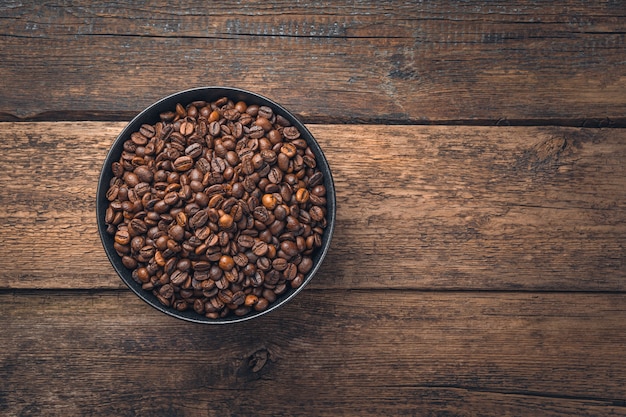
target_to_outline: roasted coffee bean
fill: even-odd
[[[175,270],[170,277],[170,281],[173,285],[178,286],[180,286],[187,280],[188,276],[188,272],[179,270]]]
[[[310,210],[309,209],[309,214],[312,220],[318,222],[325,218],[324,210],[319,206],[312,206]]]
[[[189,225],[192,229],[196,229],[199,228],[203,226],[207,223],[209,216],[207,211],[205,210],[198,210],[189,220]]]
[[[247,296],[246,294],[244,301],[244,305],[248,307],[254,307],[258,301],[259,300],[258,296],[257,296],[253,294],[248,294]]]
[[[268,245],[266,242],[259,240],[260,241],[256,241],[252,248],[253,253],[257,256],[261,257],[266,255],[268,252]]]
[[[273,150],[269,149],[265,149],[260,152],[260,154],[263,160],[267,163],[271,165],[273,165],[277,160],[277,156],[275,152]]]
[[[126,245],[130,243],[131,238],[129,233],[128,230],[118,229],[115,235],[115,242],[121,245]]]
[[[243,219],[244,211],[242,204],[238,203],[234,205],[233,205],[230,211],[230,215],[232,216],[234,222],[238,222]]]
[[[280,147],[280,152],[286,156],[291,159],[292,158],[296,155],[297,151],[297,149],[295,145],[291,143],[285,143]]]
[[[115,185],[114,185],[110,187],[107,192],[106,195],[107,200],[112,201],[116,200],[118,198],[119,192],[119,186]]]
[[[312,205],[322,206],[326,205],[326,199],[325,197],[321,197],[315,194],[310,194],[309,198]]]
[[[269,210],[273,210],[275,209],[278,202],[278,201],[275,195],[271,194],[264,194],[262,198],[262,204]]]
[[[253,288],[254,287],[259,287],[263,285],[265,277],[264,272],[260,270],[256,270],[253,274],[250,275],[250,282]]]
[[[262,105],[258,107],[257,115],[258,117],[262,117],[269,120],[272,119],[274,114],[272,109],[270,107]]]
[[[111,165],[113,177],[106,194],[108,205],[104,214],[107,232],[113,235],[114,247],[133,277],[147,291],[151,291],[164,305],[180,311],[192,309],[197,313],[213,319],[265,310],[285,291],[302,286],[306,274],[312,270],[314,250],[322,246],[322,236],[326,227],[326,188],[314,154],[299,130],[270,107],[233,101],[224,96],[212,102],[198,100],[187,105],[177,104],[175,110],[161,113],[159,123],[144,124],[124,142],[121,157]]]
[[[241,252],[239,252],[233,256],[233,260],[237,266],[241,267],[242,268],[248,265],[249,260],[245,254]]]
[[[296,277],[298,270],[297,266],[292,263],[288,263],[285,268],[283,272],[285,279],[290,280],[290,281],[294,279]]]
[[[304,155],[306,156],[303,156],[303,163],[309,168],[316,168],[317,164],[316,159],[313,157],[308,155]]]
[[[174,241],[179,242],[183,241],[184,237],[185,229],[181,226],[177,224],[176,224],[169,228],[168,233],[169,237],[174,240]],[[170,240],[169,239],[168,243],[172,241]]]
[[[230,228],[233,224],[234,221],[233,218],[230,214],[224,214],[222,215],[221,215],[218,221],[218,225],[222,228],[226,229]]]
[[[313,261],[310,257],[304,256],[298,266],[298,272],[299,272],[305,275],[312,269],[313,265]]]
[[[188,136],[192,134],[193,133],[195,129],[195,125],[192,121],[186,120],[185,120],[180,123],[179,130],[180,134],[184,136]]]
[[[224,195],[220,194],[215,194],[209,199],[208,204],[207,204],[209,208],[217,208],[217,209],[221,208],[223,203],[225,199]],[[196,195],[196,202],[198,198]]]
[[[252,248],[255,242],[253,237],[249,235],[247,235],[241,234],[237,239],[237,243],[243,248]]]
[[[262,126],[254,125],[247,130],[247,133],[251,139],[259,139],[261,138],[265,135],[265,131]]]
[[[192,143],[192,144],[188,146],[185,150],[185,154],[190,157],[194,159],[195,159],[201,156],[203,152],[203,148],[202,144],[198,143]]]
[[[253,211],[253,217],[257,220],[262,223],[265,223],[270,219],[268,209],[264,206],[257,206]]]
[[[130,254],[130,247],[127,245],[122,245],[120,244],[116,241],[114,241],[113,246],[115,251],[121,256],[125,255]]]
[[[264,283],[267,285],[271,286],[275,285],[279,282],[281,278],[281,273],[278,271],[273,269],[268,271],[267,271],[265,275],[265,279]]]
[[[267,299],[263,298],[259,298],[254,306],[254,308],[255,310],[260,312],[263,311],[267,309],[269,305],[269,301]]]
[[[287,240],[280,243],[280,249],[287,255],[291,257],[296,256],[294,255],[298,254],[298,249],[296,243],[292,241]]]
[[[227,255],[222,255],[219,260],[219,266],[222,270],[227,271],[229,271],[233,269],[235,265],[235,263],[232,257]]]
[[[155,136],[156,130],[154,126],[148,124],[144,124],[140,127],[139,131],[143,136],[147,138],[151,138]]]
[[[183,172],[188,170],[192,168],[193,164],[193,160],[190,156],[186,155],[185,156],[181,156],[176,159],[173,163],[173,167],[178,171]]]
[[[283,258],[276,258],[272,261],[272,265],[275,270],[279,271],[283,271],[287,268],[288,264],[287,260]]]
[[[295,278],[294,279],[290,281],[292,289],[293,288],[297,288],[301,286],[303,284],[304,280],[304,276],[301,274],[297,274]]]
[[[179,195],[178,193],[174,191],[170,191],[170,192],[166,194],[163,198],[163,202],[169,206],[173,206],[177,204],[179,200]]]
[[[297,128],[293,126],[288,126],[290,127],[285,127],[283,130],[283,136],[288,140],[294,140],[300,137],[300,133],[298,129]]]
[[[305,188],[300,188],[296,190],[296,194],[295,194],[297,202],[303,204],[308,202],[310,197],[310,195],[309,191]]]
[[[128,230],[131,231],[132,229],[132,234],[135,235],[145,235],[148,229],[147,225],[144,221],[138,218],[133,218],[130,222],[128,226]]]

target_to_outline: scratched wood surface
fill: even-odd
[[[593,126],[626,125],[626,66],[624,62],[626,5],[621,1],[495,2],[444,1],[440,2],[303,2],[281,0],[216,3],[155,1],[148,3],[75,1],[64,4],[33,1],[0,3],[0,120],[37,119],[125,120],[157,99],[181,89],[206,85],[226,85],[250,89],[279,101],[309,122],[507,123],[552,123]]]
[[[402,292],[314,290],[302,292],[291,304],[256,321],[227,327],[209,328],[163,317],[127,292],[62,292],[2,293],[0,300],[5,311],[0,320],[4,330],[0,387],[5,415],[74,415],[293,416],[470,415],[493,416],[513,415],[584,416],[625,415],[626,380],[622,348],[626,342],[626,299],[624,294],[501,293],[497,295],[477,292]]]
[[[93,2],[78,0],[70,2],[0,1],[0,327],[0,415],[12,416],[340,416],[584,416],[626,415],[626,283],[626,5],[619,1],[494,2],[289,2]],[[255,321],[224,327],[203,326],[178,321],[157,312],[134,296],[114,273],[98,240],[95,217],[96,182],[109,145],[131,117],[153,101],[177,90],[205,85],[225,85],[250,89],[280,102],[305,121],[329,159],[337,187],[338,223],[329,255],[315,279],[291,303]]]
[[[626,289],[626,204],[626,131],[621,129],[589,129],[554,127],[483,127],[311,125],[311,130],[321,144],[333,170],[337,190],[338,225],[327,262],[313,284],[315,288],[368,288],[609,291]],[[109,265],[97,235],[95,212],[95,192],[99,173],[108,148],[125,123],[116,122],[0,123],[0,153],[8,156],[0,173],[0,206],[0,239],[5,246],[0,262],[0,288],[120,288],[123,284]]]

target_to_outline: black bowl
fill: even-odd
[[[307,128],[293,115],[283,107],[269,99],[254,93],[240,89],[223,87],[202,87],[179,92],[161,99],[138,114],[122,131],[112,145],[103,164],[98,183],[96,209],[98,229],[103,246],[110,262],[122,280],[137,296],[156,309],[173,317],[192,322],[211,324],[224,324],[245,321],[263,315],[280,307],[296,296],[311,280],[319,268],[328,252],[335,224],[336,210],[335,191],[330,167],[319,145]],[[243,101],[249,105],[255,104],[269,106],[275,113],[283,116],[294,126],[298,128],[316,157],[318,169],[324,174],[324,182],[327,192],[327,226],[324,232],[321,245],[312,256],[313,266],[306,275],[302,285],[294,289],[289,288],[262,312],[253,311],[243,316],[230,315],[224,318],[210,319],[191,310],[181,311],[165,306],[149,291],[144,290],[131,276],[131,271],[123,265],[120,257],[113,247],[114,239],[106,230],[105,213],[109,203],[106,194],[113,175],[111,167],[112,163],[119,160],[124,142],[144,124],[153,124],[159,121],[159,116],[162,112],[174,110],[177,103],[185,105],[195,101],[214,101],[222,97],[227,97],[235,102]]]

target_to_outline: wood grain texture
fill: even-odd
[[[250,89],[279,101],[308,122],[499,123],[558,123],[580,125],[626,125],[626,65],[624,61],[626,7],[619,1],[583,2],[565,1],[545,3],[528,0],[517,3],[461,1],[427,2],[343,2],[300,4],[289,1],[226,3],[222,4],[191,1],[177,3],[158,1],[147,4],[76,1],[65,5],[36,2],[2,2],[0,11],[0,120],[34,119],[126,119],[159,98],[182,89],[206,85],[226,85]]]
[[[338,221],[330,253],[311,287],[318,289],[377,288],[384,289],[625,291],[626,285],[626,131],[619,129],[554,128],[308,125],[329,159],[337,189]],[[124,123],[88,122],[1,123],[0,218],[0,239],[3,255],[0,259],[0,288],[119,288],[123,285],[108,262],[98,238],[95,219],[95,193],[99,171],[110,144],[123,127]]]
[[[5,416],[53,415],[257,416],[294,416],[469,415],[502,416],[626,415],[626,370],[623,360],[623,348],[626,344],[626,297],[622,294],[544,294],[305,290],[290,304],[253,322],[213,327],[184,323],[162,315],[135,298],[129,291],[1,293],[0,300],[4,313],[0,317],[4,333],[0,358],[0,409]]]

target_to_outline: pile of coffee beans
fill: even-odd
[[[224,97],[212,102],[196,101],[160,114],[160,121],[154,124],[144,124],[125,141],[120,159],[111,165],[113,176],[106,194],[109,203],[105,213],[107,232],[114,236],[114,247],[125,267],[132,271],[132,278],[147,291],[151,291],[163,305],[181,311],[192,309],[198,314],[214,319],[232,315],[242,316],[254,311],[263,311],[281,295],[290,289],[299,287],[313,266],[313,254],[322,243],[322,237],[327,224],[326,188],[314,154],[298,128],[267,106],[237,102]]]

